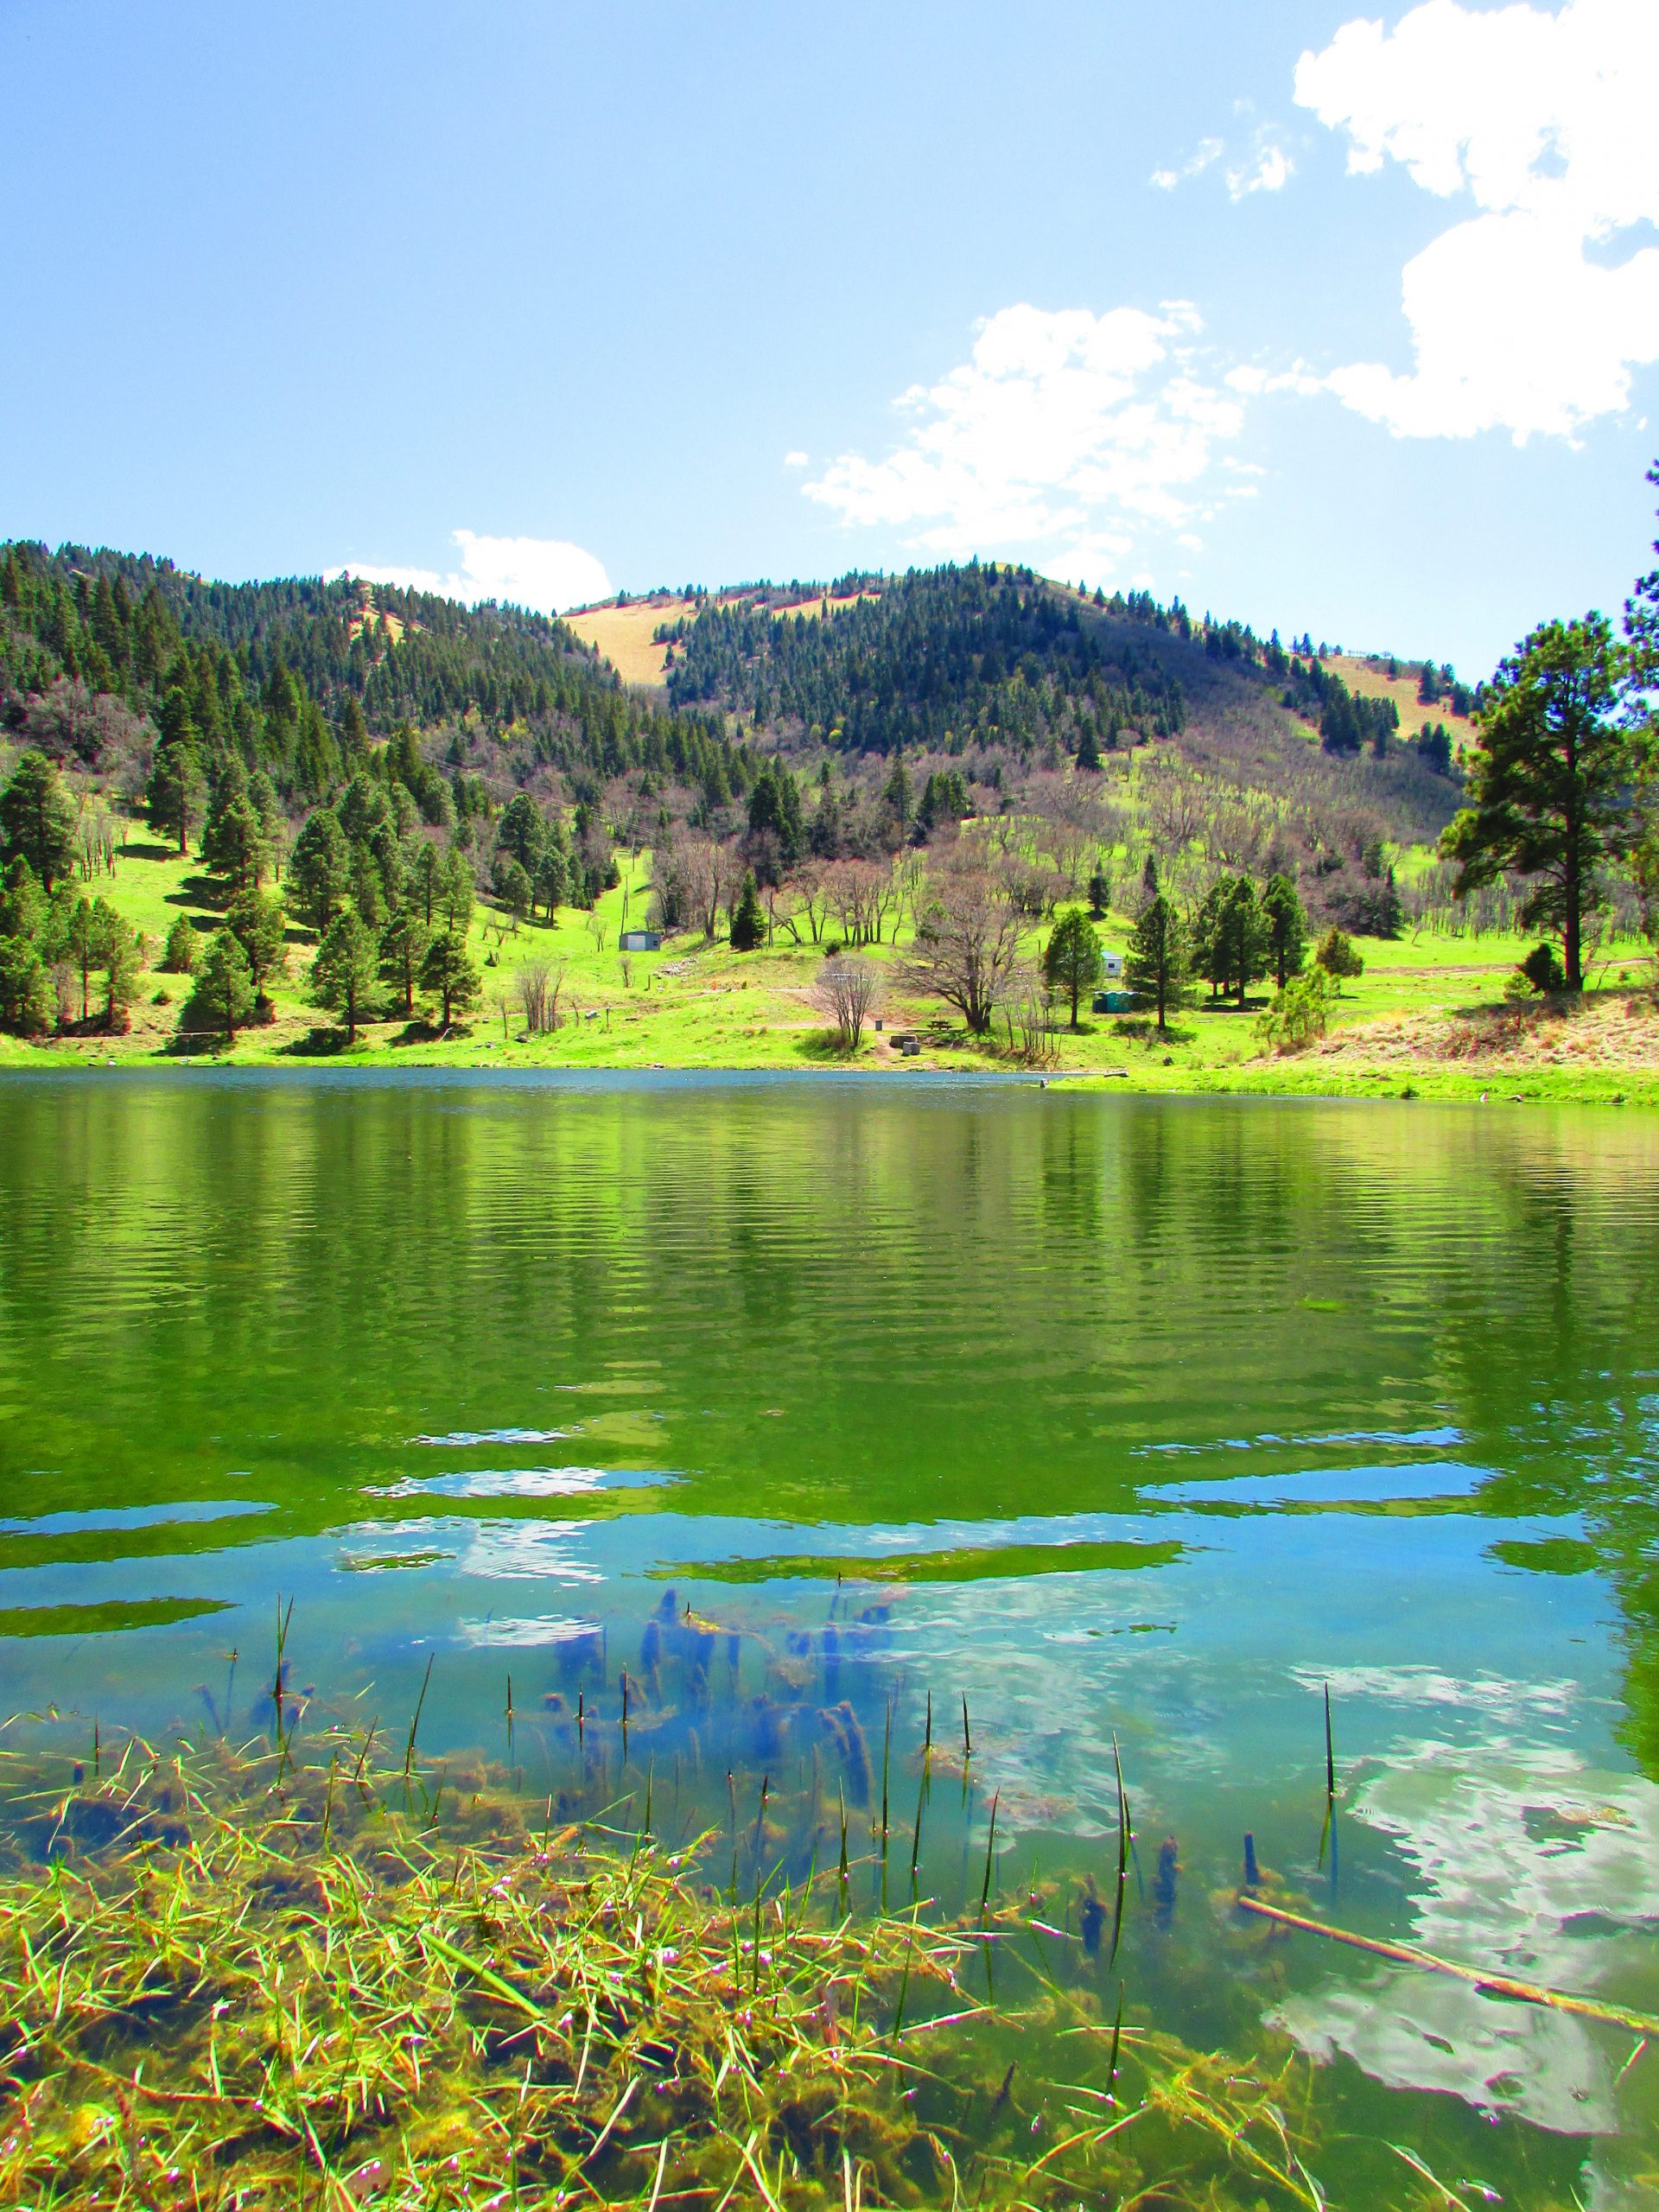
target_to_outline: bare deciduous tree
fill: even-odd
[[[873,963],[863,959],[832,957],[823,963],[810,989],[812,1002],[834,1022],[840,1047],[849,1052],[855,1050],[861,1040],[864,1026],[880,1003],[883,988],[882,976]]]
[[[918,912],[909,973],[918,988],[943,998],[960,1011],[970,1033],[988,1033],[995,1007],[1006,998],[1019,965],[1023,920],[1001,878],[981,868],[944,869],[931,876]]]
[[[553,962],[539,958],[523,962],[515,972],[515,981],[524,1013],[526,1032],[533,1035],[557,1030],[559,1024],[558,1002],[569,964],[563,960]]]
[[[1046,1065],[1058,1059],[1053,1011],[1050,995],[1041,973],[1033,965],[1021,962],[1010,979],[1008,993],[1002,1007],[1010,1052],[1028,1065]]]

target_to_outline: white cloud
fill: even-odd
[[[1213,511],[1214,492],[1202,488],[1219,460],[1216,449],[1242,429],[1244,397],[1205,378],[1199,358],[1200,317],[1188,302],[1173,302],[1155,314],[1122,307],[1098,315],[1082,308],[1047,312],[1025,303],[1001,310],[980,325],[970,359],[931,386],[913,386],[897,403],[912,422],[907,434],[883,460],[844,454],[803,489],[850,524],[898,528],[912,548],[943,556],[1020,550],[1103,580],[1116,573],[1147,531],[1186,531]],[[1236,470],[1227,491],[1242,497],[1252,488]]]
[[[353,562],[343,563],[324,572],[329,578],[345,574],[397,587],[435,593],[469,604],[492,599],[552,613],[611,597],[613,588],[601,562],[584,549],[569,541],[481,536],[465,529],[451,534],[460,553],[460,570],[445,574],[426,569]]]
[[[1225,180],[1230,197],[1235,202],[1257,192],[1276,192],[1281,189],[1294,174],[1294,162],[1283,147],[1270,140],[1262,139],[1241,162],[1225,171]]]
[[[797,449],[787,453],[784,458],[784,467],[792,469],[804,468],[809,465],[809,455],[804,451]]]
[[[1425,0],[1388,34],[1380,22],[1347,22],[1322,52],[1303,54],[1295,73],[1295,99],[1350,138],[1349,171],[1370,175],[1396,161],[1423,190],[1445,198],[1466,193],[1478,212],[1444,232],[1404,268],[1402,301],[1416,354],[1411,375],[1366,362],[1339,368],[1327,384],[1348,405],[1402,435],[1465,435],[1503,427],[1520,442],[1534,434],[1571,435],[1586,423],[1629,405],[1632,368],[1659,359],[1659,247],[1629,251],[1618,234],[1659,214],[1659,137],[1650,115],[1651,87],[1659,75],[1659,10],[1651,0],[1571,0],[1554,14],[1519,4],[1478,13],[1448,0]]]
[[[1172,191],[1185,179],[1201,174],[1222,156],[1224,151],[1224,141],[1215,138],[1207,138],[1200,142],[1193,155],[1179,168],[1161,168],[1154,172],[1149,181],[1157,188]]]

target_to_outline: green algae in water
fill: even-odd
[[[200,1599],[164,1598],[153,1599],[106,1600],[48,1605],[0,1608],[0,1637],[51,1637],[126,1632],[200,1618],[232,1609],[228,1602]]]

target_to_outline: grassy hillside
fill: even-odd
[[[652,595],[556,621],[345,581],[219,586],[144,556],[0,547],[0,783],[31,749],[57,763],[74,828],[66,866],[143,938],[143,966],[124,1034],[82,1019],[75,965],[37,919],[35,996],[6,1001],[12,1027],[52,1033],[0,1040],[4,1059],[192,1057],[219,1041],[181,1033],[189,982],[159,971],[165,937],[181,915],[201,942],[221,925],[238,880],[264,879],[287,907],[286,966],[270,988],[270,1018],[238,1035],[237,1058],[814,1067],[838,1064],[814,989],[826,946],[844,936],[882,971],[884,1029],[866,1033],[861,1065],[1092,1071],[1145,1084],[1367,1084],[1383,1078],[1478,1086],[1494,1059],[1551,1084],[1636,1081],[1653,1059],[1631,898],[1619,893],[1596,999],[1575,1017],[1506,1003],[1503,985],[1525,950],[1506,884],[1459,906],[1433,848],[1462,790],[1456,767],[1403,739],[1419,670],[1303,652],[1141,594],[1106,600],[1001,565]],[[1014,1022],[1058,915],[1090,896],[1109,946],[1126,946],[1148,866],[1190,918],[1222,876],[1294,879],[1316,931],[1335,924],[1361,939],[1365,963],[1323,1046],[1293,1065],[1262,1057],[1259,989],[1244,1010],[1201,1004],[1154,1046],[1139,1021],[1099,1018],[1049,1036]],[[301,859],[324,832],[340,845],[342,897],[378,936],[437,867],[459,870],[473,907],[466,944],[486,986],[481,1007],[441,1032],[428,990],[408,1019],[378,987],[354,1047],[308,996],[315,944]],[[965,862],[1020,919],[1019,956],[988,1036],[975,1037],[906,970],[918,900]],[[562,1020],[529,1037],[515,973],[528,958],[552,963]],[[741,954],[728,941],[746,875],[772,918],[771,943]],[[623,916],[669,931],[661,953],[620,957]],[[194,781],[181,857],[166,793]],[[920,1054],[900,1058],[895,1029],[919,1034]],[[876,894],[886,911],[874,929],[855,910]]]
[[[476,910],[468,943],[486,977],[485,1003],[446,1036],[398,1015],[367,1020],[349,1052],[334,1017],[308,1003],[304,983],[315,941],[293,925],[288,931],[288,973],[273,988],[274,1020],[242,1032],[228,1056],[219,1039],[180,1037],[188,979],[148,970],[126,1035],[105,1036],[97,1029],[36,1041],[0,1036],[0,1066],[231,1058],[245,1065],[613,1066],[1013,1071],[1100,1077],[1150,1090],[1234,1088],[1381,1094],[1409,1087],[1427,1095],[1659,1099],[1659,1034],[1647,947],[1633,940],[1608,945],[1585,1005],[1570,1014],[1541,1003],[1517,1010],[1504,1001],[1503,983],[1531,940],[1503,934],[1367,944],[1364,976],[1345,986],[1338,1022],[1322,1046],[1290,1059],[1265,1054],[1255,1027],[1266,992],[1252,992],[1246,1013],[1201,1001],[1181,1014],[1168,1040],[1156,1040],[1144,1021],[1086,1015],[1077,1035],[1058,1028],[1039,1062],[1010,1052],[1001,1021],[988,1041],[971,1040],[946,1007],[906,984],[902,969],[912,927],[868,952],[887,977],[881,1033],[870,1033],[851,1060],[838,1052],[810,991],[823,954],[786,939],[747,955],[688,931],[655,953],[622,957],[615,947],[625,914],[638,922],[652,863],[640,854],[590,914],[565,909],[554,923],[520,924],[486,906]],[[175,917],[186,913],[205,934],[217,924],[223,891],[199,868],[135,829],[101,890],[148,938],[152,962]],[[518,964],[535,957],[563,968],[559,1029],[528,1039],[512,979]],[[1103,942],[1122,950],[1132,925],[1120,912],[1102,925]],[[893,1039],[909,1032],[925,1040],[919,1058],[902,1057]],[[1033,925],[1033,954],[1046,931]]]

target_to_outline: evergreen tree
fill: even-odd
[[[1278,989],[1283,992],[1289,978],[1300,972],[1306,957],[1308,940],[1306,914],[1294,885],[1288,876],[1281,873],[1271,876],[1262,894],[1262,906],[1268,929],[1268,955]]]
[[[51,981],[35,944],[23,935],[0,934],[0,1024],[22,1034],[37,1033],[49,1025],[55,1010]]]
[[[308,818],[296,840],[288,864],[286,884],[289,898],[302,921],[321,938],[350,894],[352,885],[351,852],[337,817],[327,808],[319,808]]]
[[[775,763],[764,767],[752,787],[749,798],[748,828],[751,837],[768,836],[776,840],[779,864],[785,869],[798,862],[804,842],[799,791],[787,769]]]
[[[429,840],[423,840],[417,846],[409,867],[404,896],[418,910],[424,924],[429,931],[442,890],[443,857],[437,846]]]
[[[1338,982],[1344,978],[1357,978],[1363,973],[1363,961],[1348,936],[1338,927],[1332,925],[1320,939],[1315,955],[1315,965]]]
[[[92,902],[83,896],[76,899],[58,927],[41,931],[46,942],[37,941],[37,948],[48,960],[59,957],[72,963],[79,972],[80,986],[80,1020],[86,1020],[90,1012],[91,972],[96,963],[96,945]],[[67,1020],[67,1009],[60,1004],[57,1014],[60,1027]]]
[[[476,885],[470,861],[459,847],[452,846],[440,867],[436,912],[448,933],[457,934],[464,940],[470,924],[476,896]]]
[[[1081,772],[1100,772],[1103,766],[1095,724],[1092,719],[1085,719],[1082,725],[1081,734],[1076,754],[1076,766]]]
[[[1058,919],[1044,951],[1044,974],[1051,991],[1058,991],[1070,999],[1070,1029],[1077,1031],[1081,995],[1096,988],[1104,973],[1104,963],[1095,927],[1083,911],[1073,909]]]
[[[535,798],[523,791],[508,801],[497,826],[496,849],[517,862],[526,876],[533,880],[547,840],[547,827]]]
[[[541,905],[550,923],[554,920],[557,909],[567,899],[569,884],[566,856],[560,844],[550,839],[542,854],[534,877],[531,913],[537,902]]]
[[[142,968],[141,940],[128,920],[103,898],[92,901],[86,928],[92,965],[102,972],[105,981],[104,1027],[111,1032],[126,1027],[126,1014],[137,991]]]
[[[1109,912],[1111,881],[1109,874],[1098,864],[1088,880],[1087,891],[1090,918],[1097,921],[1106,918]]]
[[[1254,885],[1248,877],[1222,878],[1211,888],[1202,905],[1194,930],[1194,965],[1211,985],[1212,996],[1236,991],[1240,1009],[1243,1009],[1248,986],[1267,971],[1268,951],[1268,926]]]
[[[423,959],[421,972],[423,985],[440,996],[442,1027],[448,1029],[454,1014],[469,1010],[477,1001],[481,991],[480,976],[468,952],[464,935],[451,929],[435,938]]]
[[[1625,719],[1620,712],[1630,663],[1603,615],[1592,613],[1580,620],[1542,624],[1501,665],[1486,696],[1469,772],[1470,805],[1457,815],[1442,836],[1440,852],[1459,865],[1454,891],[1460,898],[1512,871],[1533,880],[1518,912],[1523,928],[1544,924],[1560,937],[1567,990],[1582,990],[1584,920],[1605,904],[1600,869],[1630,855],[1641,844],[1645,823],[1630,795],[1654,758],[1653,732]]]
[[[311,969],[309,992],[312,1001],[340,1015],[346,1022],[347,1048],[354,1045],[357,1025],[372,997],[379,972],[379,948],[375,936],[359,913],[347,907],[334,918],[323,937]]]
[[[360,704],[355,696],[348,694],[342,703],[339,718],[338,747],[343,767],[347,775],[354,774],[366,758],[369,749],[367,724]]]
[[[741,953],[753,950],[764,944],[766,936],[766,918],[760,903],[755,880],[753,872],[747,872],[743,879],[738,901],[731,911],[729,937],[732,948]]]
[[[0,876],[0,935],[34,940],[43,926],[48,906],[29,861],[20,855],[8,862]]]
[[[529,914],[533,899],[532,880],[522,864],[510,854],[498,854],[492,872],[492,888],[498,901],[518,920],[522,920]]]
[[[197,932],[187,915],[180,914],[175,918],[168,930],[164,946],[163,968],[168,973],[188,976],[194,974],[197,959]]]
[[[895,755],[892,769],[882,793],[883,799],[896,818],[901,833],[908,829],[912,810],[912,785],[902,752]]]
[[[23,752],[0,798],[0,853],[6,860],[24,859],[41,887],[49,893],[58,877],[72,867],[74,822],[74,807],[55,764],[41,752],[33,749]]]
[[[415,993],[420,980],[423,964],[432,941],[432,931],[416,906],[406,906],[392,917],[382,934],[380,944],[381,975],[399,993],[405,1018],[412,1018],[415,1009]]]
[[[270,853],[264,823],[246,791],[233,798],[203,826],[203,861],[215,873],[227,879],[236,891],[258,887],[270,867]]]
[[[225,922],[244,950],[257,1004],[265,1004],[267,979],[283,973],[286,964],[286,918],[283,907],[275,898],[251,887],[238,894],[228,908]]]
[[[210,1030],[222,1033],[233,1046],[236,1031],[251,1019],[255,1010],[255,995],[245,953],[234,934],[226,926],[214,932],[198,969],[192,995],[181,1014],[181,1027],[188,1030]]]
[[[1185,1002],[1189,991],[1190,957],[1186,929],[1172,901],[1155,888],[1155,869],[1149,857],[1147,866],[1152,875],[1152,891],[1137,923],[1124,963],[1124,983],[1141,999],[1153,1001],[1160,1036],[1166,1034],[1168,1014]]]
[[[175,840],[181,858],[187,853],[191,826],[200,817],[205,784],[193,744],[190,741],[165,739],[156,747],[144,796],[151,825],[162,835]]]

